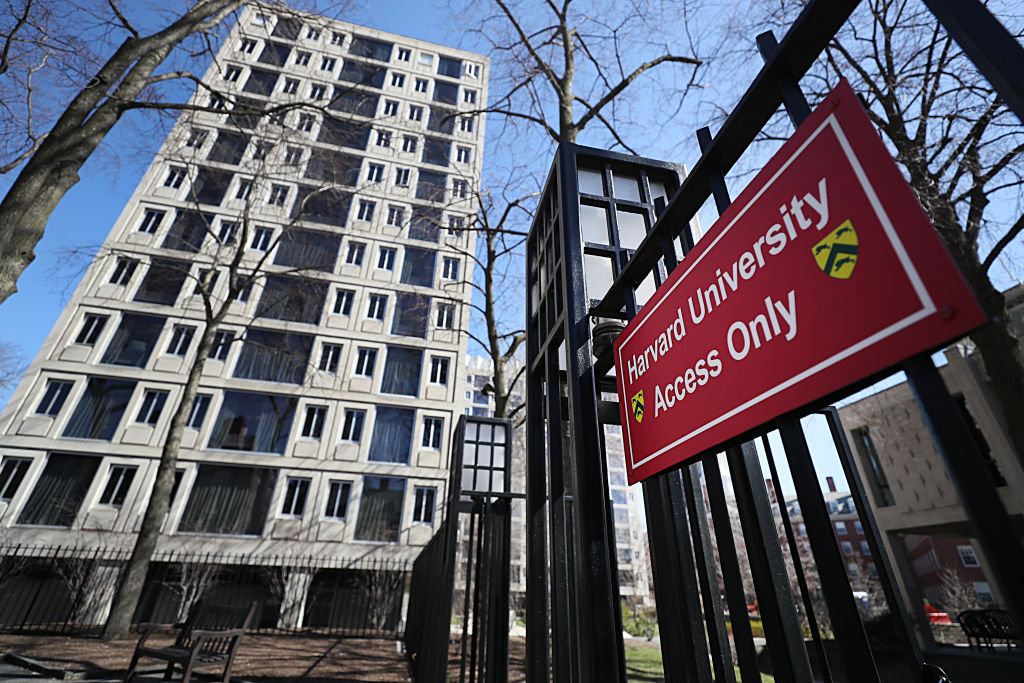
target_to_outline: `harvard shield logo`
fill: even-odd
[[[631,399],[631,403],[633,416],[639,424],[642,420],[644,412],[644,402],[643,391],[641,390]]]
[[[847,279],[852,275],[857,261],[858,251],[858,238],[850,220],[847,220],[812,248],[814,257],[819,267],[825,274],[838,279]]]

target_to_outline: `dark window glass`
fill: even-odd
[[[458,85],[456,84],[436,79],[434,85],[433,100],[439,102],[446,104],[457,104],[458,98]]]
[[[200,429],[203,423],[211,401],[211,395],[207,394],[197,394],[194,399],[187,423],[188,428]]]
[[[247,135],[225,131],[218,131],[216,139],[208,155],[207,160],[234,165],[238,165],[242,160],[248,141]]]
[[[446,134],[452,134],[454,129],[455,119],[455,110],[433,105],[430,109],[430,114],[428,118],[427,129],[434,132],[440,132]]]
[[[369,461],[409,464],[415,414],[414,409],[385,406],[376,407],[371,447],[369,451]]]
[[[260,56],[257,61],[266,64],[274,66],[283,66],[287,64],[291,51],[291,47],[286,44],[269,41],[266,41],[265,46]],[[282,23],[279,20],[278,25]],[[277,34],[275,28],[275,36]]]
[[[100,462],[99,458],[75,455],[51,453],[43,472],[36,484],[18,519],[18,524],[70,527],[76,518],[82,502],[92,482]]]
[[[305,507],[311,480],[307,478],[288,477],[286,483],[286,488],[281,513],[283,515],[297,516],[302,517]]]
[[[379,99],[379,95],[354,89],[348,86],[336,86],[333,90],[332,98],[327,105],[329,109],[370,118],[375,117]],[[329,121],[336,121],[330,117],[325,117],[325,124]],[[321,136],[321,141],[331,142],[325,139]],[[365,143],[359,149],[365,149]],[[344,143],[331,143],[335,145]]]
[[[336,480],[331,480],[329,484],[329,488],[324,516],[328,518],[343,519],[346,517],[351,486],[351,482]]]
[[[414,396],[418,395],[423,353],[421,349],[398,346],[388,346],[381,385],[381,392],[384,393]]]
[[[296,40],[300,33],[302,24],[299,19],[292,17],[283,17],[278,15],[274,30],[271,35],[289,40]],[[284,61],[279,64],[284,64]]]
[[[371,129],[369,125],[356,121],[343,121],[326,117],[318,135],[318,142],[361,150],[365,150],[367,146]],[[325,150],[317,154],[318,150],[314,150],[313,155],[322,159],[330,158],[330,153]],[[317,170],[316,174],[329,173],[329,166],[323,169]],[[354,184],[354,179],[345,184]]]
[[[451,145],[450,141],[442,138],[428,137],[424,138],[422,157],[422,162],[445,167],[449,166],[449,161]]]
[[[870,467],[870,474],[869,479],[875,492],[879,507],[884,507],[894,505],[895,501],[879,456],[875,448],[873,441],[867,428],[851,430],[854,443],[862,458],[867,460]]]
[[[37,407],[36,413],[54,417],[58,415],[62,407],[73,384],[71,381],[53,380],[49,380],[44,396]]]
[[[166,319],[162,317],[125,313],[102,358],[101,363],[140,367],[145,367],[154,348],[158,337],[162,330]]]
[[[187,262],[174,259],[154,258],[134,298],[135,301],[168,305],[173,305],[176,301],[189,271],[189,266]]]
[[[297,198],[292,207],[291,217],[302,221],[341,227],[346,224],[351,202],[351,194],[335,189],[316,188],[299,184]]]
[[[85,390],[63,432],[63,437],[106,440],[110,441],[119,424],[134,391],[137,382],[96,377],[88,379]]]
[[[358,182],[361,165],[361,158],[325,149],[318,149],[312,151],[305,173],[306,178],[323,181],[329,184],[355,186]]]
[[[268,96],[274,91],[279,74],[275,72],[252,68],[248,79],[243,87],[243,91],[259,95]]]
[[[358,518],[354,536],[356,540],[382,542],[397,542],[399,538],[403,502],[406,480],[399,478],[365,476],[363,480],[362,494],[360,498]]]
[[[234,105],[228,115],[229,121],[234,125],[242,129],[254,129],[261,120],[266,103],[262,101],[246,97],[236,97]]]
[[[437,73],[440,75],[457,79],[461,78],[462,72],[462,60],[444,56],[439,56]]]
[[[417,186],[415,195],[417,199],[433,201],[444,201],[447,182],[447,174],[432,172],[424,170],[419,170]]]
[[[434,504],[436,493],[435,487],[415,487],[415,493],[414,502],[413,521],[423,523],[430,524],[433,520]]]
[[[191,187],[190,192],[190,199],[201,204],[220,205],[234,176],[231,172],[202,167],[198,170],[196,178]]]
[[[31,459],[15,458],[8,457],[3,459],[2,466],[0,466],[0,500],[10,501],[18,490],[31,463]]]
[[[99,504],[105,505],[122,506],[136,474],[137,468],[129,466],[116,465],[111,467],[106,485],[99,499]]]
[[[210,437],[209,448],[262,452],[283,454],[286,446],[297,401],[294,397],[233,391],[225,391],[223,401]]]
[[[327,232],[292,228],[283,234],[278,244],[274,260],[275,265],[332,272],[334,269],[341,240],[341,235]]]
[[[246,333],[233,376],[237,378],[301,384],[308,364],[313,340],[312,336],[251,328]]]
[[[399,292],[396,294],[395,311],[393,318],[391,333],[397,335],[401,335],[426,338],[431,302],[431,297],[414,293]]]
[[[141,407],[136,418],[136,422],[151,425],[156,425],[161,415],[170,392],[158,390],[146,390]]]
[[[164,248],[195,253],[199,251],[207,232],[214,219],[214,215],[186,209],[179,209],[171,226],[161,246]]]
[[[256,468],[201,464],[179,527],[179,532],[245,535],[258,535],[262,533],[277,477],[277,471],[269,468]]]
[[[434,208],[423,206],[414,206],[409,229],[409,238],[426,241],[435,242],[439,241],[441,217],[441,210]]]
[[[384,82],[386,73],[386,69],[382,66],[367,64],[346,59],[339,75],[339,80],[351,83],[377,88],[381,88]]]
[[[257,308],[256,317],[262,317],[315,324],[319,323],[328,287],[326,282],[297,277],[275,276],[266,277],[264,289]]]
[[[393,47],[392,43],[376,40],[370,38],[359,36],[354,36],[349,47],[349,53],[354,55],[379,61],[390,62]]]

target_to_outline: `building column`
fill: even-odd
[[[312,568],[283,568],[285,581],[284,592],[277,625],[278,629],[293,629],[300,628],[303,621],[305,607],[310,587],[316,570]]]

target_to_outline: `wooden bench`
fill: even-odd
[[[199,604],[195,606],[184,623],[175,625],[140,624],[138,630],[141,635],[124,679],[125,683],[132,681],[140,658],[145,657],[162,660],[168,662],[163,680],[169,680],[174,672],[175,665],[180,665],[183,671],[183,683],[189,683],[194,666],[225,663],[222,681],[228,683],[234,658],[242,637],[254,618],[258,603],[253,602],[250,607],[230,607]],[[145,642],[155,633],[172,633],[178,633],[173,645],[166,647],[148,647]]]
[[[1019,644],[1021,637],[1010,613],[1004,610],[991,608],[993,609],[968,610],[959,614],[958,620],[967,638],[970,647],[994,649],[995,641],[1004,641],[1008,649],[1012,649],[1015,644]]]

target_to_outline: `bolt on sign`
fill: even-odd
[[[985,316],[845,79],[832,91],[713,226],[615,341],[614,351],[629,482],[634,483],[882,371],[915,354],[935,348],[985,323]]]

